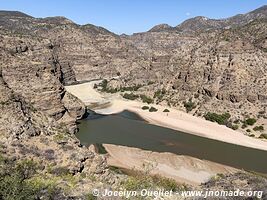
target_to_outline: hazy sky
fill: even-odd
[[[60,16],[64,16],[79,24],[84,24],[89,23],[107,28],[111,31],[119,34],[123,33],[130,34],[137,32],[147,31],[148,30],[155,25],[165,23],[175,26],[187,19],[196,16],[205,16],[211,18],[225,18],[240,13],[245,13],[259,7],[267,4],[267,0],[0,0],[0,10],[15,10],[24,12],[35,17]]]

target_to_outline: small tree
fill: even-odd
[[[142,109],[144,110],[148,110],[150,108],[147,106],[143,106]]]
[[[251,126],[255,124],[257,120],[254,118],[249,118],[245,120],[245,122],[246,124]]]
[[[148,103],[149,104],[153,103],[153,99],[152,99],[149,97],[145,95],[140,95],[141,100],[142,98],[143,103]]]
[[[185,107],[187,112],[189,112],[196,108],[196,104],[191,100],[193,99],[189,99],[189,101],[187,102],[182,102],[184,103],[184,107]]]
[[[153,107],[152,106],[149,110],[149,112],[157,112],[159,110],[157,109]]]
[[[252,129],[255,131],[263,131],[264,129],[264,127],[262,126],[256,126]]]

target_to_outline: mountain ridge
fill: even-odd
[[[243,25],[256,18],[267,18],[267,5],[265,5],[261,7],[247,13],[243,14],[238,14],[234,16],[226,18],[220,19],[211,19],[204,16],[197,16],[186,20],[174,27],[169,27],[165,29],[165,27],[162,27],[162,29],[156,29],[154,28],[158,26],[157,25],[148,31],[155,31],[153,30],[159,31],[167,31],[171,29],[173,31],[190,32],[207,29],[215,29],[228,28],[234,25],[238,26]],[[241,20],[245,17],[244,21]]]
[[[188,19],[173,27],[167,24],[159,24],[152,27],[148,32],[169,31],[173,31],[190,32],[200,30],[209,29],[224,28],[228,28],[232,26],[238,26],[243,25],[247,23],[256,18],[267,18],[267,5],[264,5],[247,13],[243,14],[238,14],[230,17],[219,19],[211,19],[204,16],[198,16]],[[89,25],[93,28],[92,29],[98,30],[98,32],[109,32],[113,34],[118,35],[101,26],[97,26],[89,23],[88,24],[80,25],[67,18],[62,16],[58,16],[41,18],[36,18],[22,12],[18,11],[12,11],[0,10],[0,17],[8,16],[11,17],[19,17],[39,19],[44,21],[49,20],[54,23],[59,22],[57,23],[63,22],[72,23],[82,27],[85,27]],[[244,19],[244,21],[241,20]]]

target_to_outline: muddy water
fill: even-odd
[[[121,145],[159,152],[169,152],[181,155],[188,155],[194,157],[232,166],[241,169],[267,174],[267,151],[259,150],[227,143],[201,137],[158,126],[145,123],[137,114],[126,111],[116,115],[100,116],[102,115],[92,115],[92,116],[80,121],[77,137],[83,145],[98,144],[108,143],[111,144]]]

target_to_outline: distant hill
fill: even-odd
[[[258,19],[267,18],[267,6],[265,5],[255,10],[245,14],[239,14],[235,16],[224,19],[210,19],[206,17],[202,16],[195,17],[187,20],[180,24],[175,27],[172,27],[166,24],[162,25],[158,25],[149,30],[150,32],[169,31],[189,32],[193,32],[206,30],[227,28],[234,27],[242,26],[256,19]]]

